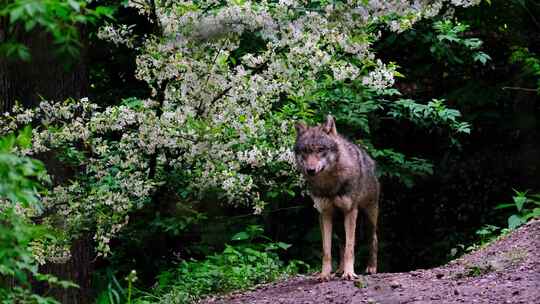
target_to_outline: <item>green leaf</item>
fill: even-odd
[[[29,61],[30,57],[30,53],[28,47],[20,43],[11,40],[6,42],[0,43],[0,56],[4,56],[22,60],[25,61]]]
[[[20,45],[19,46],[16,50],[18,51],[16,53],[19,58],[24,61],[29,61],[31,56],[29,50],[26,46]]]
[[[14,7],[10,12],[10,23],[14,23],[21,18],[24,13],[24,6]]]
[[[69,0],[67,1],[68,3],[73,9],[74,10],[78,12],[80,11],[81,4],[78,1],[74,0]]]
[[[479,62],[483,65],[484,65],[488,62],[487,61],[493,60],[492,59],[489,55],[485,53],[480,51],[481,52],[478,52],[474,53],[473,57],[473,61],[478,62]]]
[[[235,241],[248,240],[250,238],[249,234],[244,231],[243,231],[235,234],[231,239],[231,240]]]
[[[517,210],[521,212],[526,201],[527,201],[527,197],[525,196],[514,196],[513,198],[515,205],[517,208]]]
[[[31,20],[27,20],[24,25],[25,31],[29,32],[30,31],[34,28],[37,23],[35,19],[29,19]]]
[[[463,45],[464,45],[470,49],[473,50],[480,48],[483,43],[480,39],[476,38],[470,38],[468,39],[464,39],[463,41]]]
[[[112,18],[114,13],[117,10],[113,7],[107,6],[99,6],[95,8],[95,14],[99,16],[105,16],[111,18]]]
[[[293,245],[281,242],[279,242],[275,244],[277,245],[277,246],[282,249],[286,250],[292,246]]]
[[[503,209],[514,208],[515,206],[515,204],[509,203],[504,203],[506,204],[501,204],[497,205],[494,209],[496,210]]]
[[[531,194],[530,197],[534,199],[532,200],[535,204],[540,205],[540,194]]]
[[[16,141],[14,136],[13,135],[9,135],[5,137],[0,139],[0,152],[7,152],[7,153],[11,152],[14,147]]]
[[[515,229],[524,223],[524,221],[520,216],[516,215],[513,215],[508,218],[508,225],[509,229],[513,230]]]
[[[32,130],[30,126],[26,126],[19,134],[17,137],[17,144],[22,148],[26,149],[31,147],[32,141]]]
[[[540,208],[535,208],[530,212],[523,216],[523,219],[526,221],[532,218],[536,218],[540,217]]]

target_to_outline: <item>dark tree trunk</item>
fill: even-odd
[[[62,303],[69,304],[87,304],[94,303],[95,296],[92,292],[92,288],[91,276],[93,269],[93,264],[92,260],[94,259],[93,246],[91,236],[87,235],[73,242],[71,250],[71,258],[66,263],[56,264],[51,262],[41,267],[39,272],[51,274],[63,280],[67,280],[78,284],[80,288],[73,288],[65,289],[57,287],[53,288],[46,286],[39,286],[42,284],[35,284],[37,292],[54,298]]]
[[[540,138],[538,113],[540,113],[540,98],[536,92],[521,90],[517,90],[513,100],[513,118],[512,125],[513,135],[516,147],[515,153],[513,155],[513,165],[519,174],[516,178],[518,183],[517,189],[537,189],[540,185],[538,181],[540,177]],[[516,83],[516,87],[533,88],[537,84],[531,81],[528,82],[519,80]]]
[[[85,60],[86,52],[82,47],[80,59],[76,61],[70,58],[62,58],[54,54],[55,46],[48,34],[40,31],[35,31],[29,34],[20,35],[20,41],[30,48],[32,59],[28,62],[24,62],[10,58],[0,57],[0,110],[4,112],[9,111],[17,100],[26,107],[36,106],[42,98],[52,101],[62,101],[68,97],[79,98],[87,96],[88,90],[88,78]],[[2,36],[0,32],[0,43]],[[73,63],[68,67],[69,62]]]
[[[29,62],[25,62],[11,58],[0,57],[0,113],[10,111],[15,103],[19,102],[25,107],[34,107],[43,99],[53,102],[60,102],[71,97],[77,99],[88,95],[88,76],[86,62],[86,51],[84,45],[81,49],[80,58],[64,58],[55,54],[56,47],[47,33],[40,30],[36,30],[30,33],[22,33],[22,31],[15,31],[18,41],[30,48],[31,58]],[[63,303],[76,304],[91,303],[93,298],[91,291],[91,280],[93,253],[91,236],[86,236],[72,243],[71,258],[68,262],[61,264],[48,264],[41,267],[42,273],[50,273],[64,280],[69,280],[79,285],[78,289],[49,288],[38,283],[34,284],[36,290],[57,299]],[[49,172],[54,172],[55,181],[67,180],[72,174],[57,161],[53,158],[43,160]],[[0,43],[8,39],[5,29],[6,23],[0,20]]]

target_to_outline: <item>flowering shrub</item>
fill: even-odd
[[[404,31],[419,20],[434,16],[446,5],[470,6],[480,1],[359,1],[337,2],[323,1],[316,4],[306,1],[251,2],[247,1],[126,1],[128,5],[150,20],[154,27],[151,33],[136,36],[133,25],[106,25],[98,36],[138,51],[136,76],[152,89],[152,96],[144,100],[129,98],[117,105],[101,109],[86,99],[54,103],[44,100],[37,109],[30,110],[17,107],[1,121],[2,132],[8,132],[30,123],[37,125],[33,132],[33,147],[18,152],[28,155],[51,151],[78,172],[69,182],[55,186],[43,195],[44,211],[34,210],[33,216],[46,216],[44,221],[58,228],[71,238],[86,230],[94,231],[98,254],[107,256],[110,252],[109,242],[129,221],[130,212],[155,201],[155,193],[165,186],[179,190],[186,201],[198,201],[208,197],[232,206],[251,206],[256,213],[261,212],[266,203],[274,199],[295,196],[303,182],[295,172],[291,148],[294,139],[293,122],[297,120],[318,121],[318,111],[341,111],[340,99],[325,104],[324,98],[334,99],[329,87],[337,87],[348,94],[342,103],[353,112],[337,115],[338,122],[353,122],[369,134],[368,116],[384,114],[396,119],[409,119],[421,125],[439,125],[457,132],[467,132],[467,126],[456,121],[457,114],[442,116],[446,109],[440,101],[420,108],[413,100],[394,104],[384,98],[398,94],[393,88],[397,65],[379,60],[370,47],[381,35],[380,30]],[[396,151],[381,152],[378,156],[395,158]],[[415,116],[419,108],[424,116]]]
[[[40,273],[34,252],[30,249],[35,241],[54,240],[54,236],[43,226],[31,222],[24,212],[33,209],[40,209],[38,190],[42,188],[41,184],[50,182],[47,177],[43,163],[37,160],[27,157],[21,157],[12,153],[15,148],[25,148],[30,145],[31,129],[26,128],[17,135],[9,134],[0,138],[0,273],[2,284],[0,284],[0,303],[59,303],[53,299],[36,294],[31,287],[30,281],[46,283],[49,287],[56,286],[66,288],[78,286],[68,281],[60,280],[53,275]]]

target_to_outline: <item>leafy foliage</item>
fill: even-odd
[[[464,249],[468,252],[478,249],[507,234],[513,230],[533,219],[540,218],[540,195],[536,194],[528,194],[527,191],[520,191],[514,190],[513,202],[500,204],[495,207],[495,210],[517,209],[517,213],[507,216],[507,228],[502,228],[492,224],[485,224],[474,233],[480,238],[474,243],[466,248],[462,243],[456,248],[452,248],[451,256],[456,256],[459,249]]]
[[[223,252],[213,254],[200,261],[193,260],[180,262],[176,269],[164,271],[157,278],[157,286],[149,293],[142,293],[133,303],[190,303],[206,295],[246,289],[257,284],[273,281],[298,272],[298,267],[307,265],[297,261],[293,261],[286,265],[279,259],[278,250],[286,250],[290,245],[278,242],[269,242],[268,238],[262,235],[263,231],[260,226],[250,226],[244,231],[239,232],[233,236],[231,241],[235,243],[234,245],[226,245]]]
[[[235,235],[233,243],[221,252],[221,245],[193,251],[198,238],[218,238],[221,231],[204,237],[191,230],[220,212],[219,216],[248,212],[261,213],[273,230],[272,215],[266,211],[305,202],[303,182],[295,172],[290,148],[295,136],[292,125],[295,120],[317,123],[328,113],[335,115],[339,131],[366,148],[376,160],[385,188],[382,219],[386,245],[381,241],[381,254],[391,255],[395,250],[412,254],[408,264],[395,254],[393,267],[431,266],[444,260],[437,255],[456,243],[467,243],[480,223],[488,222],[496,193],[491,189],[504,189],[490,173],[504,167],[505,160],[486,165],[478,162],[500,151],[483,151],[480,158],[470,148],[481,145],[493,124],[508,134],[513,100],[499,89],[506,79],[495,72],[509,61],[523,66],[524,77],[536,79],[537,50],[521,47],[508,50],[492,45],[505,35],[502,21],[478,27],[475,16],[462,21],[464,9],[454,12],[450,2],[468,6],[480,1],[419,1],[413,9],[408,1],[320,2],[225,2],[123,1],[128,15],[102,27],[98,36],[137,55],[135,76],[152,91],[145,97],[121,99],[135,94],[119,84],[113,102],[83,99],[63,102],[45,101],[35,110],[16,108],[2,119],[2,133],[33,123],[33,148],[17,150],[18,155],[52,154],[75,174],[44,191],[43,207],[35,213],[44,217],[44,223],[62,233],[56,241],[37,242],[41,251],[36,256],[45,260],[53,243],[64,244],[86,232],[94,235],[98,254],[109,257],[107,267],[116,268],[98,301],[121,303],[130,302],[130,288],[119,278],[135,267],[141,273],[141,289],[155,274],[133,266],[133,248],[151,247],[147,241],[156,239],[164,247],[181,247],[183,260],[175,270],[162,271],[163,289],[157,287],[150,294],[136,293],[137,301],[164,301],[177,295],[187,300],[186,289],[201,293],[224,291],[211,282],[219,279],[227,289],[249,286],[236,272],[247,271],[255,282],[265,280],[252,273],[260,265],[275,267],[264,256],[288,245],[275,241],[272,250],[260,245],[259,227],[251,227]],[[163,267],[178,251],[152,248],[155,258],[146,258],[155,270]],[[486,225],[476,234],[484,241],[501,229]],[[307,219],[291,214],[287,222],[302,226]],[[296,252],[303,236],[283,241],[295,244]],[[283,233],[284,221],[280,218],[274,233]],[[232,256],[244,266],[236,268],[227,260]],[[381,39],[398,49],[391,55]],[[409,224],[411,217],[423,218],[422,224]],[[191,285],[174,285],[181,276]],[[506,34],[517,37],[522,32],[514,29]],[[239,242],[246,242],[253,251],[246,251]],[[99,89],[112,86],[105,79]],[[172,246],[161,238],[175,239]],[[504,79],[487,83],[490,77]],[[421,62],[407,62],[418,57]],[[209,253],[208,260],[199,259]]]
[[[89,9],[87,1],[75,0],[4,0],[0,9],[0,19],[5,18],[8,20],[7,27],[3,32],[3,39],[0,39],[0,56],[5,56],[9,58],[15,58],[28,61],[31,57],[29,48],[20,41],[19,32],[29,33],[36,29],[40,29],[44,30],[51,35],[56,46],[55,51],[60,55],[66,55],[76,58],[79,54],[80,40],[79,27],[83,25],[96,23],[99,20],[106,17],[111,18],[114,12],[111,7],[103,6],[98,6]]]
[[[378,169],[382,171],[382,175],[392,178],[396,178],[409,188],[413,186],[417,178],[433,174],[433,165],[427,160],[415,157],[408,157],[392,149],[381,149],[383,150],[368,149],[372,155],[378,162]]]
[[[21,157],[13,154],[16,148],[27,149],[31,147],[31,127],[26,127],[16,136],[12,134],[0,138],[0,178],[3,182],[0,185],[0,196],[6,198],[14,203],[20,203],[25,207],[39,207],[39,199],[37,195],[39,189],[42,189],[41,183],[45,182],[50,184],[50,179],[45,170],[43,163],[37,160],[27,157]]]
[[[85,231],[93,231],[98,254],[108,256],[111,252],[110,241],[129,223],[131,214],[146,206],[158,204],[158,192],[163,189],[175,189],[177,200],[194,201],[214,200],[235,207],[249,207],[260,214],[267,204],[301,194],[303,182],[295,171],[292,144],[294,140],[293,122],[297,120],[319,121],[325,111],[336,112],[337,121],[369,132],[371,123],[387,113],[396,121],[405,116],[420,126],[438,126],[462,133],[468,131],[468,125],[458,121],[458,113],[446,108],[440,100],[425,106],[414,101],[388,102],[384,96],[398,94],[391,87],[400,75],[395,64],[377,59],[369,46],[379,38],[375,24],[398,32],[409,28],[414,22],[437,13],[442,7],[424,2],[420,8],[411,7],[409,3],[391,3],[381,10],[378,3],[318,4],[312,7],[302,2],[286,3],[225,3],[215,6],[211,2],[183,3],[127,1],[127,5],[135,9],[156,26],[143,37],[135,33],[132,25],[106,25],[98,36],[133,49],[138,53],[136,76],[153,90],[149,99],[130,98],[101,110],[86,98],[58,103],[44,101],[34,110],[15,108],[4,121],[4,130],[17,129],[23,122],[37,124],[33,136],[34,147],[28,153],[53,152],[77,173],[74,178],[48,192],[46,211],[55,210],[48,220],[63,232],[67,241]],[[420,158],[405,157],[392,149],[373,149],[378,158],[387,159],[386,174],[396,177],[411,185],[414,177],[431,172],[430,165]],[[65,218],[54,217],[58,213],[71,215]],[[252,38],[261,43],[249,43]]]
[[[499,231],[500,227],[492,225],[484,225],[484,226],[477,230],[476,233],[480,238],[480,245],[484,245],[492,240],[494,235]]]
[[[510,59],[510,63],[519,63],[523,65],[524,69],[525,75],[529,76],[530,75],[536,78],[537,92],[540,95],[540,60],[539,56],[534,53],[530,52],[527,48],[519,47],[515,47],[511,55]]]
[[[521,192],[514,189],[513,203],[501,204],[497,205],[495,209],[516,209],[517,213],[513,214],[508,217],[508,229],[513,230],[525,223],[529,220],[540,217],[540,194],[527,194],[527,191]]]
[[[442,100],[434,100],[427,103],[426,105],[417,103],[412,100],[406,99],[400,99],[393,103],[392,110],[388,113],[395,118],[403,118],[408,119],[419,125],[423,125],[427,127],[433,126],[443,126],[456,133],[461,133],[470,134],[470,125],[466,122],[459,122],[458,119],[461,115],[459,111],[454,109],[448,109],[444,104]]]
[[[425,35],[425,39],[431,44],[430,51],[437,60],[447,60],[451,64],[464,64],[473,62],[477,62],[484,65],[492,58],[480,49],[483,43],[479,38],[464,38],[465,32],[470,29],[470,26],[466,24],[458,22],[455,23],[451,20],[446,19],[434,22],[432,27],[436,30],[434,34],[429,33]],[[464,61],[464,59],[469,59],[469,62]]]
[[[16,136],[12,134],[0,138],[0,259],[0,303],[58,303],[52,299],[33,293],[30,284],[30,278],[39,281],[45,282],[50,285],[57,285],[65,288],[78,286],[70,282],[60,280],[54,276],[39,273],[38,264],[31,249],[32,242],[38,240],[53,240],[54,236],[43,226],[33,224],[24,216],[22,206],[28,210],[40,210],[38,189],[41,189],[40,182],[49,181],[42,163],[28,157],[20,157],[13,154],[15,149],[26,149],[30,147],[31,130],[28,126]]]

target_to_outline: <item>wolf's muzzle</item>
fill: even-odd
[[[317,174],[321,172],[325,169],[325,166],[319,166],[315,168],[307,168],[306,171],[307,175],[311,176],[315,176]]]

